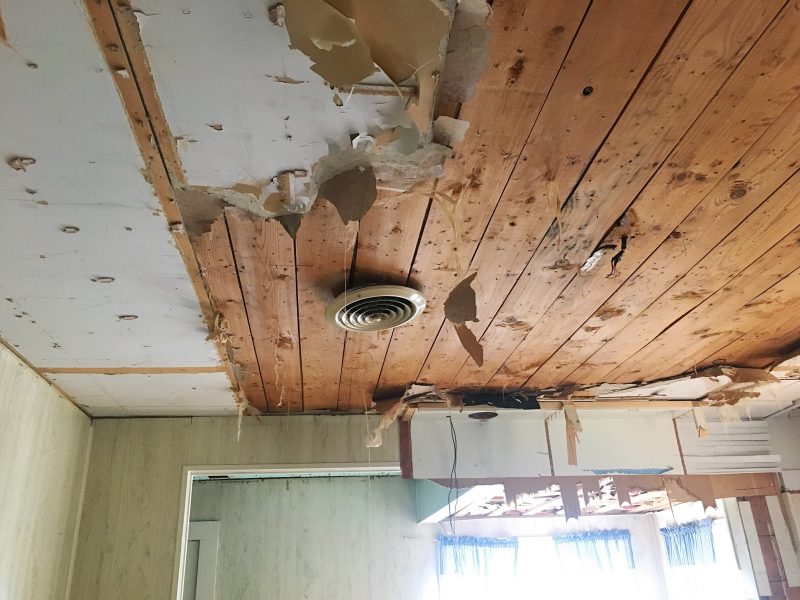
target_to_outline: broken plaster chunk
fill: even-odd
[[[462,142],[470,125],[468,121],[453,118],[446,116],[440,116],[433,122],[433,142],[452,148],[458,143]]]
[[[477,271],[464,279],[453,288],[444,304],[445,315],[447,319],[456,324],[463,323],[470,321],[478,322],[477,315],[476,297],[475,290],[470,286],[477,275]]]
[[[358,166],[332,177],[321,184],[318,193],[318,197],[326,200],[334,205],[344,225],[352,221],[360,221],[373,205],[377,196],[376,178],[372,167],[362,167]]]
[[[300,51],[312,60],[315,64],[310,68],[321,77],[335,86],[345,86],[357,83],[374,73],[375,67],[370,54],[370,49],[357,29],[353,21],[323,0],[286,0],[283,5],[285,12],[285,22],[290,40],[290,46]]]
[[[8,158],[6,162],[13,170],[26,172],[28,167],[33,165],[37,162],[35,158],[26,156],[13,156]]]
[[[281,27],[285,27],[285,15],[286,13],[283,4],[279,3],[273,5],[269,7],[268,12],[268,16],[271,23],[276,26]]]

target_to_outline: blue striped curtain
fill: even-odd
[[[552,536],[562,565],[567,569],[593,570],[598,571],[616,569],[631,569],[635,567],[630,531],[619,529],[603,530],[558,534]]]
[[[438,568],[440,575],[455,574],[480,575],[486,577],[494,570],[493,565],[503,571],[515,571],[518,552],[518,538],[487,538],[467,536],[448,536],[440,535],[437,539]]]
[[[666,548],[669,566],[685,566],[701,564],[707,564],[716,562],[716,555],[713,538],[712,525],[712,520],[707,519],[659,529]]]

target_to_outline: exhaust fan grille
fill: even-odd
[[[409,322],[416,318],[425,309],[425,300],[415,289],[399,286],[377,285],[348,290],[332,301],[325,310],[325,317],[329,322],[349,331],[377,331],[390,329]]]

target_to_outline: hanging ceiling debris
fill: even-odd
[[[503,0],[326,0],[260,0],[173,2],[150,0],[71,3],[55,0],[43,11],[36,2],[3,1],[0,72],[20,85],[3,89],[1,186],[11,209],[2,236],[0,335],[46,375],[82,397],[92,385],[139,398],[131,408],[91,393],[89,411],[155,410],[142,382],[154,377],[211,411],[235,397],[261,411],[370,411],[373,401],[398,399],[413,380],[493,398],[486,413],[501,411],[508,400],[529,407],[554,395],[581,408],[581,395],[702,386],[704,399],[729,415],[788,386],[785,382],[732,382],[722,389],[706,377],[673,380],[720,365],[768,369],[797,351],[800,229],[800,129],[798,0],[691,2],[684,0]],[[348,331],[328,325],[323,312],[333,298],[371,284],[411,287],[427,299],[418,319],[389,331]],[[94,111],[81,111],[62,85],[66,77],[85,90]],[[225,400],[210,401],[228,378],[234,388]],[[587,433],[573,430],[577,459]],[[190,383],[201,375],[215,383],[208,388]],[[693,409],[698,431],[712,429]],[[63,276],[60,292],[41,294]]]

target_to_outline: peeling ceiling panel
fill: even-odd
[[[113,82],[80,4],[71,2],[3,2],[3,14],[11,47],[0,47],[0,78],[9,84],[0,87],[0,193],[3,215],[0,225],[0,335],[37,367],[52,367],[214,365],[220,362],[212,343],[205,341],[207,332],[195,292],[149,183],[142,173],[143,164]],[[23,169],[15,169],[14,156],[31,157]]]
[[[389,79],[379,73],[364,80],[375,87],[358,86],[353,90],[333,90],[311,69],[313,62],[301,52],[290,48],[287,28],[272,24],[268,17],[266,3],[256,0],[222,3],[205,0],[186,5],[152,0],[138,0],[135,4],[142,37],[164,111],[176,142],[189,185],[228,188],[241,183],[254,184],[270,180],[283,171],[308,170],[333,148],[351,148],[351,135],[376,133],[410,121],[404,110],[405,102]]]
[[[135,374],[53,374],[48,377],[77,399],[78,403],[95,417],[110,416],[155,415],[164,416],[236,414],[237,410],[233,400],[229,382],[224,372],[214,373]]]

